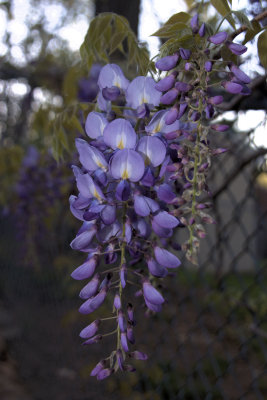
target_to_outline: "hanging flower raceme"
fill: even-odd
[[[80,335],[87,345],[100,342],[108,335],[116,335],[116,347],[108,357],[97,364],[90,374],[101,381],[118,370],[134,371],[134,367],[128,363],[132,359],[147,360],[147,355],[133,348],[135,343],[134,328],[137,322],[134,317],[132,301],[125,303],[122,294],[132,284],[139,286],[134,301],[140,297],[149,312],[160,312],[165,305],[166,296],[157,286],[157,280],[166,277],[181,264],[175,249],[182,247],[172,241],[176,230],[185,227],[189,229],[189,239],[182,246],[188,259],[195,263],[199,239],[206,235],[202,224],[214,222],[204,211],[210,203],[197,203],[197,194],[207,188],[205,178],[212,155],[222,153],[221,149],[209,149],[207,137],[210,124],[224,99],[220,94],[209,96],[209,84],[217,62],[212,56],[219,46],[226,44],[232,52],[241,53],[244,49],[227,41],[227,33],[221,32],[207,38],[205,34],[205,24],[199,24],[199,16],[194,16],[190,25],[198,44],[193,50],[184,48],[157,60],[156,65],[159,71],[168,71],[157,83],[152,77],[138,76],[131,83],[125,78],[121,69],[116,64],[109,64],[103,67],[98,78],[99,91],[97,103],[100,111],[90,111],[85,124],[85,131],[89,139],[77,139],[76,144],[82,168],[73,167],[79,193],[70,197],[70,208],[75,217],[82,221],[82,227],[70,245],[74,249],[88,254],[86,260],[73,271],[72,277],[77,280],[87,280],[79,295],[84,301],[79,310],[83,314],[92,314],[111,298],[110,316],[90,320],[88,326],[81,331]],[[238,67],[230,63],[227,78],[221,83],[227,92],[245,94],[249,77]],[[228,127],[214,122],[210,128],[216,132],[224,132]],[[119,97],[122,113],[112,108]],[[114,323],[114,329],[110,332],[105,329],[110,323]],[[135,267],[140,262],[141,269]],[[123,103],[127,109],[123,110]]]

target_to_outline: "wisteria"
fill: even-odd
[[[205,237],[204,223],[214,223],[213,219],[205,210],[211,207],[209,202],[200,202],[199,197],[205,191],[209,194],[206,177],[212,156],[223,153],[225,149],[210,149],[208,136],[210,131],[225,132],[227,125],[212,122],[219,112],[218,106],[224,101],[222,95],[211,95],[211,89],[217,87],[230,93],[248,94],[249,77],[233,63],[226,63],[213,55],[225,44],[233,54],[240,55],[246,50],[245,46],[230,42],[226,32],[220,32],[207,38],[205,24],[199,25],[199,17],[195,14],[190,23],[195,43],[191,49],[181,48],[172,54],[159,58],[155,64],[161,79],[156,80],[150,76],[138,76],[130,82],[117,64],[107,64],[101,69],[98,80],[99,90],[96,103],[96,110],[89,113],[85,125],[86,139],[76,138],[76,145],[81,166],[72,166],[79,194],[70,196],[70,208],[75,217],[83,222],[77,235],[71,243],[73,249],[86,253],[87,257],[83,264],[74,270],[72,277],[77,280],[88,280],[80,293],[80,298],[84,301],[78,310],[83,314],[92,314],[109,298],[111,315],[93,320],[80,333],[85,345],[96,343],[111,335],[116,336],[115,350],[96,365],[90,374],[102,380],[119,370],[135,371],[130,359],[146,360],[148,355],[135,348],[134,328],[136,324],[134,306],[139,296],[148,313],[160,312],[166,300],[166,296],[158,287],[159,279],[172,276],[173,270],[182,265],[176,252],[182,249],[189,260],[196,265],[200,239]],[[181,228],[188,229],[188,238],[185,243],[178,243],[176,231]],[[223,72],[225,78],[216,83],[209,83],[214,70]],[[132,284],[136,290],[132,300],[128,298],[127,289]],[[108,323],[115,323],[111,331],[105,330]],[[162,71],[166,71],[164,77],[160,75]]]

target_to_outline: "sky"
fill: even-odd
[[[187,10],[185,4],[182,0],[141,0],[140,21],[138,36],[141,41],[147,41],[151,56],[155,56],[158,52],[159,42],[157,38],[149,36],[154,32],[174,13]],[[71,50],[78,50],[83,40],[88,28],[87,16],[81,15],[73,22],[68,23],[64,28],[57,29],[57,21],[63,13],[63,7],[55,3],[43,8],[46,17],[48,30],[56,30],[61,37],[67,41]],[[14,0],[13,5],[14,20],[7,25],[4,17],[5,13],[0,9],[0,39],[7,28],[10,34],[13,46],[12,55],[19,63],[25,62],[24,56],[19,45],[20,41],[27,36],[28,30],[26,20],[30,10],[28,0]],[[258,125],[259,121],[264,121],[265,116],[263,111],[251,111],[240,113],[237,123],[237,128],[241,130],[251,129]],[[256,52],[255,45],[251,45],[248,50],[255,54],[251,61],[242,66],[243,70],[247,73],[255,72],[262,73],[263,69],[257,66]],[[267,147],[267,125],[264,123],[256,129],[254,141],[257,146],[261,145]],[[15,83],[12,87],[14,94],[20,95],[24,95],[26,90],[25,85],[19,83]],[[246,8],[247,4],[247,0],[232,0],[233,5],[232,9],[239,9]],[[5,44],[0,41],[0,56],[5,53]],[[38,9],[35,14],[31,14],[31,18],[38,20]],[[41,100],[43,95],[40,90],[37,94]],[[93,7],[89,10],[89,14],[93,15]],[[33,48],[32,51],[34,57],[34,52],[38,50]],[[241,34],[238,40],[242,40]],[[228,113],[230,119],[233,116]]]

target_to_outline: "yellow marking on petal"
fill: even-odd
[[[148,99],[144,96],[142,99],[142,103],[148,103]]]
[[[122,139],[121,137],[120,141],[117,146],[119,149],[124,149],[123,137]]]
[[[162,124],[160,120],[154,129],[152,133],[155,133],[160,132],[161,128],[162,128]]]
[[[100,202],[101,198],[97,191],[96,190],[95,188],[94,191],[94,197],[98,199]]]
[[[128,179],[129,177],[129,175],[127,170],[126,168],[123,172],[122,177],[122,179]]]
[[[104,169],[104,165],[98,160],[97,159],[96,163],[99,167]]]

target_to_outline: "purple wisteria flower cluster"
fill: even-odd
[[[243,51],[243,46],[227,42],[227,33],[222,32],[206,38],[204,23],[199,27],[198,16],[191,19],[192,32],[195,38],[196,46],[192,49],[181,48],[175,53],[158,59],[156,66],[159,71],[166,71],[165,76],[157,82],[151,76],[139,76],[129,82],[118,65],[108,64],[101,69],[98,80],[97,111],[90,112],[85,123],[86,140],[81,138],[75,139],[81,167],[73,166],[79,194],[70,196],[70,208],[75,217],[82,221],[82,225],[76,237],[71,243],[72,248],[86,253],[87,257],[84,263],[74,270],[72,277],[77,280],[86,280],[79,296],[85,301],[78,310],[84,314],[91,314],[101,306],[108,296],[113,315],[93,321],[79,333],[86,345],[99,342],[106,336],[115,334],[117,338],[116,348],[108,357],[97,364],[90,374],[102,380],[118,370],[134,371],[134,367],[128,362],[131,358],[145,360],[148,355],[131,347],[135,344],[134,332],[135,324],[134,307],[124,294],[130,284],[138,287],[133,298],[141,297],[148,312],[160,312],[165,301],[158,288],[158,279],[172,275],[173,270],[181,265],[176,253],[181,247],[177,242],[175,233],[178,227],[188,227],[189,238],[182,246],[188,259],[195,263],[200,239],[206,235],[202,223],[213,223],[212,218],[203,210],[211,206],[208,202],[201,203],[196,200],[204,189],[208,191],[205,179],[212,155],[222,153],[225,149],[209,149],[207,136],[210,129],[221,132],[227,129],[227,125],[209,124],[217,114],[217,107],[223,100],[222,95],[210,96],[209,91],[214,66],[222,68],[221,60],[213,60],[212,55],[222,43],[226,43],[231,51],[236,54]],[[228,78],[222,84],[227,92],[247,94],[249,78],[235,65],[229,64]],[[111,332],[106,332],[105,326],[111,323],[116,324]]]

